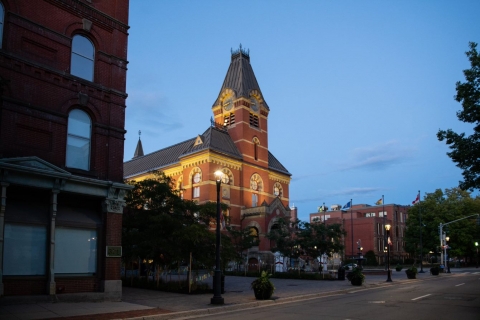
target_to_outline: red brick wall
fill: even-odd
[[[56,290],[57,294],[68,293],[91,292],[96,292],[100,291],[99,279],[95,277],[82,278],[80,277],[75,277],[71,278],[55,278],[56,284]]]
[[[44,278],[7,278],[3,277],[4,291],[4,295],[7,296],[23,295],[27,294],[32,295],[39,295],[46,294],[46,288],[47,280]]]

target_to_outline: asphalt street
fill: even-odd
[[[278,320],[291,319],[306,320],[310,319],[357,320],[383,319],[387,320],[406,319],[421,319],[480,320],[480,274],[472,274],[458,273],[446,278],[439,278],[429,281],[400,283],[394,286],[384,286],[356,289],[352,287],[351,291],[305,300],[248,309],[203,317],[195,316],[182,319],[202,318],[207,319],[228,319],[237,320],[274,319]]]

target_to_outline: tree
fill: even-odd
[[[422,242],[423,252],[424,256],[430,252],[438,253],[440,249],[439,226],[440,223],[447,223],[480,212],[480,197],[472,198],[470,193],[459,188],[453,188],[444,190],[438,189],[432,193],[427,193],[423,201],[415,205],[408,210],[408,219],[406,223],[407,228],[405,237],[406,245],[406,251],[416,257],[420,256],[420,227],[422,227]],[[446,226],[444,230],[450,238],[449,245],[452,248],[448,254],[452,257],[473,257],[475,248],[474,243],[480,236],[480,229],[475,222],[476,220],[474,216],[472,219],[467,219],[456,222]],[[419,214],[421,214],[422,226],[420,226]]]
[[[153,260],[154,264],[167,268],[188,263],[191,251],[197,264],[211,269],[214,262],[214,244],[215,234],[209,231],[209,224],[214,219],[216,212],[216,204],[210,203],[199,205],[192,201],[182,199],[175,188],[172,179],[161,172],[153,172],[154,177],[140,181],[133,181],[127,182],[135,187],[126,195],[126,211],[123,217],[122,242],[124,249],[124,263],[140,259]]]
[[[233,251],[230,257],[229,261],[234,261],[237,265],[237,272],[240,264],[244,261],[244,257],[243,253],[250,248],[255,245],[256,238],[251,234],[250,228],[240,229],[232,227],[227,226],[228,237],[222,237],[222,241],[224,238],[228,238],[230,243],[225,243],[223,247],[229,248],[230,245]]]
[[[457,81],[456,88],[457,93],[454,99],[462,104],[462,110],[457,112],[457,116],[460,121],[474,124],[473,133],[469,137],[464,133],[457,133],[450,129],[446,130],[439,130],[436,137],[441,141],[446,140],[446,144],[449,145],[452,151],[446,154],[464,171],[462,173],[464,180],[460,182],[460,188],[467,190],[480,189],[480,57],[476,49],[477,43],[469,42],[470,50],[465,53],[470,61],[471,68],[463,71],[466,79],[464,83]]]
[[[342,229],[341,224],[331,224],[327,225],[323,223],[315,223],[301,222],[299,225],[299,230],[297,234],[298,243],[304,251],[306,255],[315,258],[323,254],[330,256],[334,252],[341,252],[344,248],[341,241],[346,232]]]

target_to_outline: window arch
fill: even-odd
[[[3,31],[5,11],[4,10],[3,4],[0,1],[0,48],[2,48],[3,38]]]
[[[259,174],[256,173],[252,175],[250,179],[250,188],[254,191],[263,191],[263,181]]]
[[[70,73],[78,77],[91,81],[93,81],[94,69],[94,53],[95,49],[93,44],[91,40],[86,37],[82,35],[74,35],[72,41],[71,64]]]
[[[72,168],[76,168],[85,170],[89,170],[90,162],[91,136],[91,120],[87,113],[78,109],[74,109],[69,113],[68,122],[67,149],[66,147],[66,166]]]
[[[253,138],[254,150],[254,159],[257,160],[258,160],[258,146],[260,143],[259,139],[256,137]]]

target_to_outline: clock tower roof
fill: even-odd
[[[235,92],[236,98],[244,97],[248,99],[250,98],[250,93],[255,90],[261,94],[261,91],[250,63],[250,59],[249,50],[244,50],[240,44],[239,50],[231,50],[231,62],[226,75],[219,94],[213,106],[219,105],[221,95],[224,90],[229,89],[233,90]],[[263,102],[263,106],[269,110],[269,108],[262,94]]]

